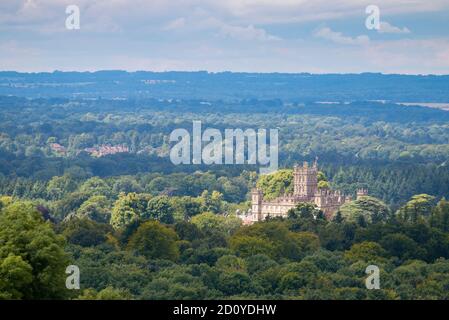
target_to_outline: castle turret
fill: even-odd
[[[262,190],[261,190],[257,188],[253,188],[251,192],[252,210],[252,214],[257,215],[258,218],[261,217],[262,211],[262,207],[263,195]]]
[[[294,168],[294,195],[299,196],[306,197],[312,199],[318,190],[317,183],[317,173],[318,175],[317,166],[314,164],[313,166],[309,166],[307,162],[304,162],[302,167],[295,165]]]

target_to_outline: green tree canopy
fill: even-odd
[[[369,196],[362,196],[357,199],[348,203],[343,204],[339,209],[341,216],[345,221],[349,222],[353,222],[360,223],[361,220],[365,223],[373,223],[381,221],[385,221],[390,215],[390,210],[386,204],[382,201],[376,198]]]
[[[81,218],[85,217],[97,222],[104,223],[109,223],[111,214],[111,202],[104,196],[92,196],[84,202],[82,204],[76,212],[76,215]]]
[[[62,236],[56,235],[49,222],[44,222],[39,212],[35,209],[35,205],[30,202],[22,202],[18,201],[11,204],[0,211],[0,273],[6,277],[0,277],[0,295],[8,296],[12,298],[35,299],[53,299],[64,298],[67,293],[65,286],[65,270],[69,263],[68,257],[63,248],[65,243]]]
[[[131,193],[127,194],[121,193],[120,194],[112,209],[111,220],[110,222],[114,229],[121,229],[135,221],[139,220],[146,213],[148,202],[151,198],[151,195],[147,194],[143,194]]]
[[[109,224],[99,223],[94,221],[87,218],[79,218],[75,217],[67,221],[62,224],[63,231],[62,233],[68,240],[71,243],[83,246],[93,246],[98,245],[105,242],[108,237],[108,233],[112,233],[112,228]]]
[[[275,221],[267,221],[269,222],[258,223],[245,227],[239,229],[230,240],[231,247],[239,254],[244,256],[248,256],[250,248],[255,246],[258,242],[262,245],[253,254],[264,253],[273,258],[286,258],[296,260],[319,248],[319,239],[315,234],[308,232],[302,232],[298,233],[290,231],[285,222]]]
[[[109,197],[111,196],[112,192],[111,187],[102,179],[98,177],[92,177],[84,182],[79,188],[79,191],[83,193],[87,194],[91,196],[98,195],[103,195]]]
[[[174,216],[173,218],[174,210],[171,200],[168,196],[157,196],[150,199],[147,204],[147,207],[143,216],[143,218],[148,219],[153,219],[158,220],[164,223],[170,224],[174,222]]]
[[[264,195],[264,198],[268,200],[273,199],[286,193],[293,193],[293,182],[292,184],[293,176],[293,170],[289,169],[283,169],[270,174],[265,175],[261,175],[257,183],[257,187],[261,189]]]
[[[191,218],[191,223],[195,224],[201,231],[208,232],[212,232],[216,231],[221,232],[228,235],[233,233],[241,225],[241,221],[238,217],[232,216],[225,216],[208,212],[203,213],[195,216]]]
[[[397,214],[402,220],[415,222],[422,217],[426,217],[431,216],[432,208],[435,204],[435,197],[425,194],[413,195],[410,200],[402,207],[398,210]]]
[[[133,250],[139,254],[141,254],[150,259],[160,259],[177,260],[179,257],[179,249],[176,242],[178,239],[176,232],[172,229],[163,225],[157,221],[147,221],[139,226],[135,233],[131,237],[128,244],[128,249]]]
[[[291,209],[287,212],[288,216],[288,218],[293,219],[313,219],[320,218],[324,217],[322,211],[317,208],[315,204],[311,203],[299,203],[295,208]]]
[[[104,289],[98,292],[96,290],[92,289],[85,289],[81,295],[77,297],[77,300],[130,300],[134,297],[127,290],[121,289],[116,289],[110,286],[109,286]]]
[[[369,263],[372,262],[378,262],[376,263],[384,262],[387,254],[380,244],[373,242],[366,241],[359,243],[353,245],[350,250],[346,251],[344,255],[345,259],[346,259],[353,263],[361,261]]]
[[[438,202],[438,204],[434,209],[430,220],[430,224],[434,227],[439,229],[445,232],[449,232],[449,201],[443,199]]]

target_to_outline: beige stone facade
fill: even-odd
[[[305,161],[302,166],[294,166],[293,181],[294,189],[292,194],[287,194],[269,201],[265,201],[261,190],[256,188],[252,190],[251,195],[252,206],[250,211],[244,215],[239,215],[242,219],[244,224],[251,224],[255,222],[264,220],[267,216],[274,217],[280,216],[285,218],[289,210],[295,207],[300,203],[311,203],[316,205],[325,215],[329,220],[341,205],[348,201],[352,200],[350,196],[346,196],[339,191],[318,188],[318,168],[316,160],[311,166]],[[358,196],[367,194],[367,190],[362,189],[357,192]]]

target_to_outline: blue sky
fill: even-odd
[[[449,0],[443,0],[260,0],[98,0],[1,0],[0,5],[0,70],[37,71],[69,70],[90,71],[107,69],[164,71],[169,70],[203,70],[214,71],[345,73],[372,72],[418,74],[449,74]],[[66,15],[65,10],[67,5],[78,5],[81,15],[81,30],[66,30],[65,25]],[[381,30],[368,30],[365,26],[366,15],[365,8],[369,5],[377,5],[380,10]]]

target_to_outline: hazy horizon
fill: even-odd
[[[42,74],[65,73],[90,73],[113,72],[136,73],[198,73],[219,74],[223,73],[246,74],[253,74],[270,75],[274,74],[297,75],[305,74],[312,75],[357,75],[372,74],[390,76],[429,76],[442,77],[449,76],[449,72],[444,74],[426,73],[389,73],[369,71],[353,72],[328,72],[316,73],[303,71],[293,72],[284,72],[274,71],[268,72],[246,71],[239,71],[223,70],[219,71],[201,70],[166,70],[162,71],[150,70],[136,70],[114,69],[83,70],[57,70],[57,69],[46,71],[26,71],[10,70],[4,69],[6,70],[0,70],[0,73],[8,73],[31,74]]]

